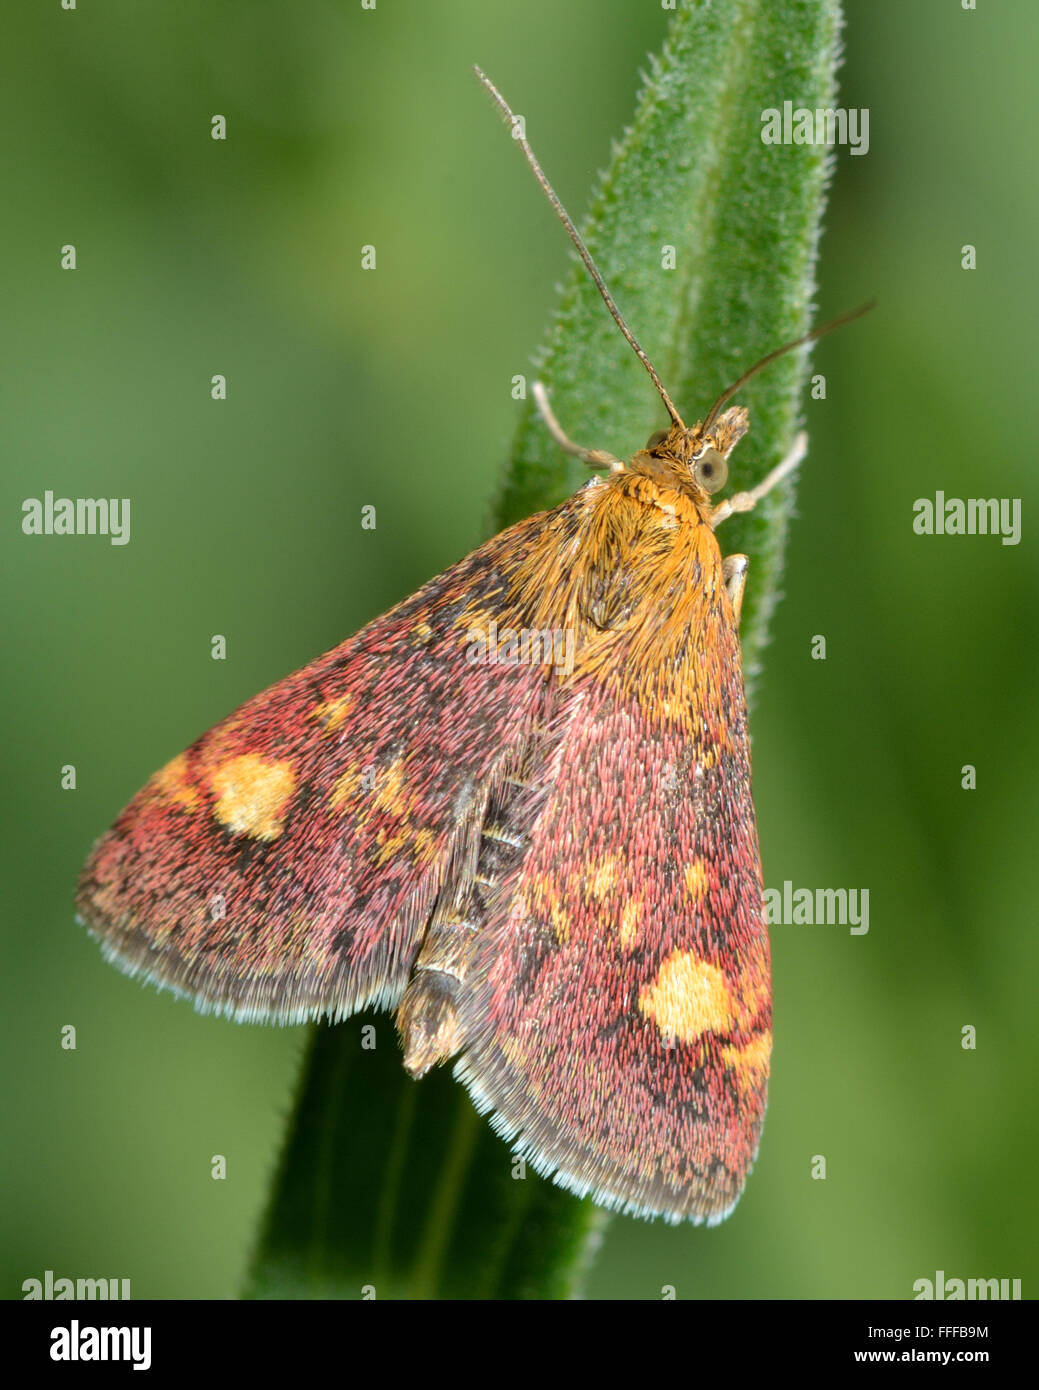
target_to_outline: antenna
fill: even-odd
[[[520,146],[530,168],[569,236],[591,276],[609,312],[649,374],[674,424],[684,430],[684,423],[648,357],[626,324],[578,231],[548,180],[522,131],[522,127],[499,91],[479,67],[474,65],[475,75],[491,96]]]
[[[841,315],[825,324],[767,354],[742,375],[717,398],[704,422],[703,428],[705,432],[710,428],[722,406],[749,380],[765,367],[781,356],[801,346],[818,339],[839,327],[862,316],[875,307],[876,301],[870,301]]]

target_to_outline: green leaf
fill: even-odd
[[[703,415],[719,392],[759,357],[810,327],[816,251],[829,158],[821,146],[763,144],[763,109],[834,106],[840,23],[838,0],[715,0],[681,7],[643,85],[634,117],[597,189],[582,233],[622,312],[689,422]],[[251,1297],[341,1297],[506,1298],[573,1297],[603,1229],[603,1213],[530,1173],[518,1180],[508,1151],[445,1069],[414,1083],[403,1073],[391,1018],[377,1014],[315,1031],[287,1143],[246,1289]],[[666,419],[648,377],[617,330],[577,258],[537,365],[559,419],[573,440],[627,457]],[[796,432],[807,354],[783,357],[739,394],[751,411],[751,431],[730,460],[730,489],[748,487],[780,459]],[[725,522],[722,548],[752,557],[743,618],[745,666],[753,668],[763,643],[779,576],[793,486],[786,484],[752,514]],[[531,406],[526,407],[497,509],[502,526],[557,502],[589,475],[554,446]],[[550,168],[551,133],[527,128],[533,145]],[[374,1028],[375,1048],[361,1046],[365,1026]],[[663,268],[668,246],[674,247],[674,269]]]
[[[766,145],[761,138],[763,111],[784,106],[823,108],[835,105],[840,19],[839,0],[706,0],[678,12],[659,57],[652,57],[635,115],[594,195],[582,235],[629,327],[638,339],[688,424],[703,417],[719,393],[766,353],[804,333],[811,327],[816,253],[831,157],[822,145]],[[669,420],[647,374],[620,334],[576,255],[560,308],[536,365],[556,415],[571,440],[627,458]],[[747,385],[736,400],[751,410],[751,430],[730,458],[730,492],[751,486],[782,458],[796,434],[808,350],[782,358]],[[726,521],[719,533],[725,553],[745,552],[751,561],[741,621],[745,669],[756,669],[778,583],[793,483],[771,493],[754,513]],[[582,465],[560,453],[530,402],[522,422],[497,514],[503,526],[563,498],[590,475]],[[548,138],[528,126],[527,136],[549,168]],[[661,269],[664,246],[675,247],[675,269]]]
[[[579,1202],[528,1172],[524,1179],[514,1178],[511,1155],[445,1068],[415,1083],[403,1071],[392,1018],[372,1013],[339,1025],[316,1028],[287,1145],[247,1293],[260,1298],[361,1298],[368,1288],[380,1298],[566,1298],[581,1279],[602,1214],[587,1202]]]

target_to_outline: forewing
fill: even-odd
[[[511,574],[547,522],[540,515],[506,531],[339,647],[247,702],[154,776],[95,847],[80,879],[77,906],[89,929],[121,968],[193,996],[198,1005],[241,1018],[295,1021],[322,1014],[340,1018],[372,1001],[391,1006],[397,999],[450,859],[479,831],[489,784],[529,736],[525,721],[547,676],[543,666],[473,664],[467,660],[470,629],[493,614],[503,626],[510,621]]]
[[[675,722],[648,694],[626,699],[608,680],[585,678],[567,696],[566,731],[545,778],[550,790],[515,878],[480,939],[462,1015],[468,1048],[456,1071],[495,1125],[538,1170],[578,1193],[633,1214],[716,1222],[734,1206],[754,1159],[764,1115],[771,1034],[769,959],[737,638],[733,621],[717,608],[714,630],[694,634],[689,667],[697,671],[687,720]]]

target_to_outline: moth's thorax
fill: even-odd
[[[609,478],[609,485],[629,498],[654,506],[675,517],[679,523],[694,525],[707,524],[712,505],[709,494],[695,479],[688,466],[674,459],[658,455],[648,450],[636,452],[623,471]]]
[[[711,503],[709,496],[683,465],[653,455],[644,449],[635,454],[623,471],[610,476],[605,485],[612,495],[610,499],[614,506],[634,505],[653,508],[662,513],[661,524],[666,530],[681,526],[708,526]]]
[[[655,722],[691,728],[697,719],[696,680],[702,680],[702,660],[709,644],[711,657],[738,660],[737,628],[727,591],[719,542],[704,512],[710,510],[705,493],[698,499],[692,479],[647,455],[634,465],[588,485],[578,496],[577,527],[569,544],[561,547],[553,528],[523,561],[514,590],[531,626],[574,632],[574,663],[566,679],[572,685],[591,675],[633,701]]]

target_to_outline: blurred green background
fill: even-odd
[[[567,245],[467,69],[477,59],[539,131],[537,150],[575,214],[632,109],[639,71],[668,18],[651,0],[381,2],[373,14],[356,3],[90,5],[68,14],[55,3],[9,14],[0,69],[5,204],[2,530],[5,591],[4,1072],[2,1295],[16,1298],[31,1275],[130,1277],[135,1297],[234,1297],[276,1158],[305,1032],[232,1026],[122,978],[72,920],[73,883],[90,844],[152,771],[248,696],[332,645],[481,540],[517,413],[509,378],[528,369],[567,262]],[[804,403],[812,445],[802,476],[785,583],[753,715],[756,796],[767,884],[870,888],[870,931],[780,925],[772,930],[777,1024],[769,1116],[757,1169],[733,1218],[710,1232],[614,1220],[588,1286],[591,1297],[656,1298],[665,1284],[684,1297],[908,1297],[921,1276],[1021,1277],[1028,1298],[1036,1280],[1036,1094],[1037,574],[1032,536],[1037,223],[1032,88],[1039,10],[852,0],[840,103],[871,110],[869,155],[839,153],[820,265],[820,318],[876,295],[877,313],[815,350],[828,398]],[[132,542],[22,536],[21,502],[50,488],[58,495],[132,497]],[[912,502],[947,495],[1023,497],[1023,542],[913,535]],[[59,247],[77,245],[76,273],[58,270]],[[210,376],[227,373],[228,401],[210,400]],[[210,140],[211,114],[228,116],[229,140]],[[228,1156],[228,1181],[211,1181],[211,1154]],[[211,634],[228,636],[228,660],[210,660]],[[363,243],[377,246],[378,270],[360,272]],[[77,1026],[78,1050],[60,1049],[62,1025]],[[359,529],[364,504],[377,507],[377,531]],[[959,787],[965,763],[977,765],[977,791]],[[977,270],[960,269],[963,244],[977,246]],[[827,661],[810,659],[813,635],[827,636]],[[79,786],[61,791],[60,767],[72,763]],[[810,1178],[815,1154],[827,1157],[826,1181]],[[960,1047],[964,1025],[977,1027],[977,1050]]]

